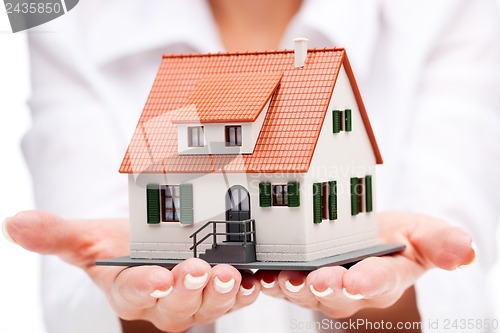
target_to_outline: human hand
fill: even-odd
[[[389,212],[378,214],[379,238],[382,243],[398,243],[407,245],[405,250],[400,253],[388,256],[367,258],[347,269],[341,266],[325,267],[311,272],[297,271],[258,271],[255,276],[261,281],[263,293],[277,297],[285,298],[292,302],[307,308],[316,309],[333,318],[346,318],[363,309],[370,308],[387,308],[396,302],[403,294],[426,271],[436,267],[447,270],[453,270],[460,266],[470,264],[476,259],[471,237],[462,229],[450,226],[446,222],[427,216],[403,212]]]
[[[129,251],[128,234],[128,222],[124,220],[90,220],[68,221],[43,211],[31,211],[20,213],[4,222],[3,229],[13,241],[28,250],[40,253],[57,255],[64,260],[85,270],[92,279],[105,293],[118,316],[126,320],[148,320],[161,330],[172,332],[182,331],[197,323],[209,323],[228,312],[250,304],[257,298],[261,286],[251,273],[241,273],[230,265],[218,265],[211,268],[209,264],[202,260],[193,258],[185,261],[170,270],[157,266],[143,266],[127,268],[121,267],[104,267],[95,265],[96,260],[127,255]]]

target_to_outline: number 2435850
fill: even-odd
[[[50,14],[54,13],[57,14],[62,11],[62,7],[60,3],[41,3],[31,2],[17,3],[15,4],[7,2],[5,4],[7,14],[19,13],[20,14]]]

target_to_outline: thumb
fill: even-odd
[[[27,211],[19,213],[12,217],[5,219],[3,227],[5,232],[11,238],[13,242],[28,250],[44,254],[61,254],[62,249],[65,248],[65,242],[72,246],[75,244],[68,241],[64,226],[62,219],[57,216],[44,211]]]
[[[415,262],[428,269],[434,267],[438,267],[443,269],[452,270],[460,266],[469,264],[473,262],[476,255],[471,236],[464,230],[458,227],[452,226],[442,220],[428,216],[414,213],[388,212],[380,214],[382,221],[380,231],[384,240],[389,241],[393,241],[406,243],[407,247],[403,253]]]
[[[444,223],[439,223],[434,219],[429,219],[428,223],[418,223],[414,229],[410,237],[411,242],[418,254],[422,258],[433,266],[448,270],[453,270],[461,266],[469,265],[475,260],[476,254],[474,248],[473,241],[470,235],[463,229],[455,226],[451,226]]]
[[[36,210],[21,212],[4,221],[3,230],[11,238],[13,242],[30,251],[46,254],[57,255],[67,262],[84,268],[93,264],[95,260],[116,256],[116,251],[121,251],[120,255],[126,254],[126,248],[116,242],[121,239],[124,244],[127,240],[127,230],[125,221],[116,220],[102,221],[66,220],[48,212]],[[124,234],[119,237],[115,237],[117,233]]]

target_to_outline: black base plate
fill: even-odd
[[[359,250],[307,262],[263,262],[257,261],[249,263],[228,263],[237,269],[279,270],[301,270],[310,271],[327,266],[338,266],[340,265],[348,267],[368,257],[381,256],[390,254],[402,251],[406,245],[396,244],[381,244]],[[158,265],[170,269],[185,260],[182,259],[131,259],[129,256],[96,261],[96,264],[100,266],[129,266]],[[213,266],[220,263],[208,263]]]

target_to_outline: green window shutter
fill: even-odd
[[[160,210],[160,188],[158,184],[149,184],[146,186],[147,208],[147,224],[159,224],[161,219]]]
[[[287,184],[288,196],[288,207],[299,207],[300,205],[300,184],[297,182],[290,182]]]
[[[181,184],[180,187],[180,224],[194,224],[193,201],[193,188],[192,184]]]
[[[337,207],[337,182],[335,181],[330,181],[329,184],[329,219],[331,220],[335,220],[338,218]]]
[[[351,215],[353,216],[358,214],[359,212],[358,201],[358,197],[356,193],[356,191],[358,184],[358,178],[356,177],[354,177],[350,179],[351,199]]]
[[[271,207],[271,183],[265,182],[259,184],[259,203],[260,207]]]
[[[345,131],[347,132],[351,132],[352,130],[352,112],[350,109],[346,109],[345,112]]]
[[[313,186],[313,211],[314,223],[317,224],[322,222],[322,194],[321,196],[322,188],[322,184],[320,183],[314,183]]]
[[[367,175],[365,178],[365,183],[366,203],[366,211],[368,212],[372,212],[373,210],[372,191],[372,177],[371,175]]]
[[[341,122],[340,111],[338,110],[333,110],[332,115],[333,113],[333,133],[339,133],[340,131],[340,120]]]

